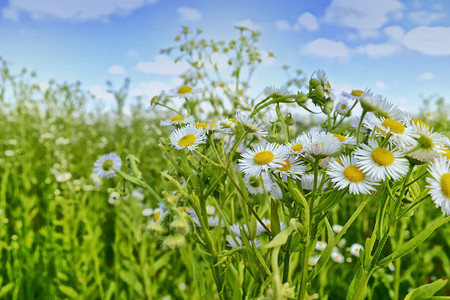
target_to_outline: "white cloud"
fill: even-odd
[[[429,55],[444,56],[450,56],[450,27],[432,27],[420,26],[408,32],[402,39],[402,44],[409,49],[415,51],[425,54]]]
[[[430,72],[426,72],[421,74],[417,77],[417,80],[421,81],[430,80],[434,79],[435,77],[436,76],[432,73]]]
[[[381,80],[379,82],[378,80],[375,84],[375,87],[380,90],[382,91],[386,90],[389,86],[387,83]]]
[[[177,11],[180,17],[180,21],[183,22],[188,22],[197,21],[201,19],[202,15],[200,11],[196,9],[183,6],[181,7],[179,7]]]
[[[398,44],[394,43],[388,43],[376,44],[370,43],[366,45],[358,47],[357,52],[361,54],[363,53],[369,56],[370,57],[376,58],[390,56],[398,52],[400,52],[401,48],[402,47]]]
[[[276,60],[274,56],[273,55],[266,51],[263,50],[259,53],[261,53],[262,65],[267,66],[272,66],[275,62]]]
[[[346,61],[352,55],[351,51],[343,42],[339,41],[335,41],[322,38],[320,38],[311,42],[306,45],[301,49],[302,53],[310,56],[315,57],[330,59],[337,59],[341,61]]]
[[[139,50],[134,49],[130,49],[126,51],[125,54],[128,57],[132,58],[136,58],[140,56],[139,52],[137,51]]]
[[[100,99],[108,101],[113,101],[114,99],[114,98],[113,94],[107,92],[99,85],[93,85],[89,90],[90,94],[96,98],[96,99]]]
[[[174,75],[178,75],[186,71],[189,67],[188,63],[184,62],[180,62],[176,63],[166,55],[159,55],[154,58],[154,61],[150,62],[139,62],[134,68],[136,71],[149,74]]]
[[[108,68],[107,72],[110,74],[115,75],[124,75],[126,72],[124,68],[122,66],[118,65],[112,65],[112,66]]]
[[[385,34],[390,38],[394,40],[401,38],[404,34],[405,33],[402,27],[398,26],[388,26],[390,27],[385,27],[383,30],[384,34]]]
[[[428,25],[436,21],[445,17],[445,13],[439,12],[417,11],[416,12],[412,12],[408,14],[408,18],[412,21],[418,24],[423,25]]]
[[[247,28],[251,30],[259,31],[261,30],[261,26],[254,23],[253,22],[253,21],[249,19],[244,19],[246,20],[235,22],[233,24],[234,26],[243,27]]]
[[[298,17],[297,23],[294,27],[296,26],[303,27],[309,30],[310,31],[316,31],[319,27],[319,25],[315,16],[311,13],[309,12],[305,12],[307,13],[303,13],[300,17]]]
[[[140,82],[135,88],[131,89],[130,94],[131,97],[142,97],[151,98],[155,96],[155,95],[159,95],[162,91],[167,91],[171,89],[172,88],[171,86],[158,81],[152,81],[150,82]]]
[[[276,28],[281,31],[288,31],[292,29],[291,25],[285,20],[277,20],[275,24]]]
[[[71,0],[10,0],[8,6],[2,10],[3,17],[15,20],[18,20],[18,12],[26,12],[34,19],[52,18],[68,20],[82,21],[99,19],[104,20],[111,15],[124,15],[142,6],[156,2],[156,0],[100,0],[96,1],[90,0],[79,0],[75,1]]]
[[[369,32],[369,37],[373,37],[373,32],[380,28],[389,21],[389,17],[401,11],[404,7],[402,3],[396,0],[368,0],[364,1],[358,0],[333,0],[327,9],[325,14],[324,21],[344,27],[354,29],[358,31],[362,37],[367,37]]]
[[[400,97],[398,100],[399,103],[402,104],[407,104],[409,102],[408,98],[404,97]]]

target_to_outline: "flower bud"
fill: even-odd
[[[162,245],[164,249],[173,249],[181,247],[185,245],[185,238],[183,235],[179,234],[175,234],[167,236],[164,240],[163,239]]]
[[[151,223],[147,225],[146,228],[149,232],[156,236],[160,236],[164,234],[166,230],[161,224],[157,223]]]
[[[319,80],[318,80],[315,78],[311,78],[309,82],[309,88],[310,92],[316,88],[318,86],[320,86],[320,84]]]
[[[185,235],[188,233],[189,233],[190,227],[189,229],[189,225],[185,218],[186,217],[180,216],[170,223],[170,229],[180,234]]]
[[[334,107],[334,101],[330,99],[332,98],[327,98],[327,101],[325,102],[323,108],[322,106],[322,110],[325,114],[329,114],[333,111]]]
[[[294,125],[295,121],[292,117],[292,114],[291,113],[287,113],[285,117],[285,121],[286,125],[290,126]]]
[[[295,98],[296,101],[298,105],[301,105],[307,102],[308,98],[309,97],[302,92],[298,92],[296,97]]]

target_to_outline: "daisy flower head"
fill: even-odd
[[[450,216],[450,162],[444,157],[439,157],[429,164],[428,170],[431,176],[426,179],[429,185],[426,187],[431,188],[429,192],[433,201],[437,208],[441,208],[442,211],[445,216]]]
[[[379,185],[364,173],[356,164],[356,159],[352,156],[341,156],[340,159],[342,163],[337,162],[331,162],[329,168],[327,169],[327,173],[331,180],[338,189],[341,190],[348,187],[351,194],[368,194],[376,190],[372,185]]]
[[[194,127],[192,125],[188,125],[181,128],[177,129],[170,134],[169,139],[172,145],[178,150],[187,149],[190,151],[197,149],[198,145],[206,143],[206,135],[204,131]]]
[[[353,244],[350,248],[350,253],[355,256],[358,257],[360,256],[360,252],[361,250],[364,251],[364,247],[360,244],[354,243],[356,244]]]
[[[241,171],[247,175],[254,175],[258,176],[262,172],[281,167],[285,163],[286,157],[285,148],[277,144],[271,143],[266,143],[265,145],[261,144],[256,145],[254,149],[250,149],[243,153],[242,157],[239,161],[238,166]]]
[[[365,91],[359,90],[352,90],[350,93],[343,91],[341,93],[342,96],[347,98],[351,100],[354,100],[359,101],[361,96],[364,92]]]
[[[317,256],[313,256],[308,258],[308,264],[311,266],[315,266],[320,258],[321,256],[319,255]]]
[[[226,127],[224,127],[218,122],[208,122],[210,123],[202,122],[198,122],[192,125],[198,129],[201,129],[208,133],[211,132],[231,133],[231,129]]]
[[[350,110],[350,107],[347,100],[343,99],[336,104],[336,105],[335,109],[337,113],[344,116],[347,115]]]
[[[151,98],[149,102],[149,108],[148,106],[145,110],[147,113],[151,112],[152,109],[157,105],[159,101],[163,100],[166,96],[166,94],[163,90],[159,95],[156,95]]]
[[[223,127],[223,128],[227,128],[231,130],[230,131],[235,129],[238,124],[238,121],[236,119],[232,118],[226,118],[219,120],[217,123]]]
[[[372,97],[372,101],[371,105],[372,105],[374,109],[373,112],[374,114],[380,117],[389,118],[399,120],[403,118],[404,117],[404,113],[396,106],[390,102],[384,97],[381,95],[376,95]]]
[[[235,118],[244,128],[249,134],[254,136],[260,139],[267,136],[268,133],[263,124],[251,118],[246,114],[242,113],[236,113]]]
[[[269,86],[269,87],[264,88],[263,93],[264,97],[270,97],[275,98],[282,97],[290,95],[292,95],[292,90],[291,92],[288,88],[284,87],[277,88],[273,86]]]
[[[393,180],[397,180],[403,177],[409,171],[409,164],[407,159],[403,158],[403,153],[397,150],[391,150],[387,148],[380,147],[376,141],[369,140],[369,145],[361,144],[360,148],[356,149],[354,153],[356,157],[356,166],[366,175],[376,181],[384,180],[388,178]]]
[[[308,174],[306,174],[301,177],[301,185],[304,190],[313,190],[314,184],[314,174],[312,173]],[[322,183],[323,177],[323,175],[322,174],[318,174],[317,179],[317,185],[319,188]],[[325,182],[323,185],[322,190],[326,189],[328,186],[328,182]]]
[[[233,224],[229,226],[230,231],[234,233],[235,236],[240,237],[241,237],[241,229],[248,235],[249,233],[247,225],[245,224],[242,226],[238,224]]]
[[[371,114],[367,116],[367,120],[365,121],[364,126],[372,131],[374,131],[375,135],[385,137],[389,134],[391,136],[389,140],[390,143],[396,145],[399,149],[406,150],[407,147],[415,146],[418,142],[414,139],[418,137],[418,134],[414,132],[413,128],[406,123],[401,121],[389,118],[379,117]]]
[[[237,236],[233,239],[231,236],[227,235],[226,238],[228,243],[231,248],[235,248],[242,247],[242,240],[238,237]],[[257,248],[261,247],[262,246],[261,242],[257,239],[255,238],[253,241],[253,242]]]
[[[249,175],[245,176],[244,181],[248,190],[249,193],[253,195],[262,194],[271,191],[274,184],[272,180],[268,174],[264,172],[259,175],[260,176],[254,175]]]
[[[428,162],[432,161],[435,157],[439,156],[444,152],[442,149],[444,145],[442,138],[442,134],[433,131],[431,128],[421,124],[412,124],[411,127],[413,132],[417,135],[416,139],[417,143],[416,150],[408,153],[408,157],[420,162]]]
[[[59,174],[55,174],[56,180],[58,182],[65,182],[71,179],[72,176],[71,173],[57,173]]]
[[[191,97],[195,95],[200,93],[200,91],[199,89],[195,89],[188,85],[184,85],[177,88],[175,88],[168,92],[167,95],[169,97]]]
[[[337,251],[333,251],[331,254],[331,258],[334,259],[332,260],[338,263],[343,263],[344,261],[344,257],[341,253]]]
[[[316,244],[315,249],[317,250],[324,251],[326,249],[327,245],[327,243],[322,241],[317,241]]]
[[[339,151],[341,146],[341,142],[331,133],[322,131],[320,132],[315,132],[311,134],[311,142],[308,147],[307,152],[312,156],[316,158],[324,158],[335,153]]]
[[[122,165],[122,162],[120,157],[115,153],[109,153],[100,157],[94,164],[93,173],[100,178],[112,178],[116,176],[116,172],[113,170],[120,170]]]
[[[342,225],[336,224],[332,226],[332,230],[337,233],[340,233],[342,231],[343,227]]]
[[[340,142],[345,145],[356,145],[356,138],[350,135],[351,134],[344,135],[338,134],[334,134],[332,135],[340,141],[338,142]]]
[[[448,160],[450,160],[450,139],[446,136],[442,136],[441,140],[445,147],[441,148],[441,149],[443,152],[440,154]]]
[[[295,157],[291,156],[288,156],[282,164],[274,170],[274,172],[280,175],[282,179],[282,180],[286,182],[288,177],[291,177],[295,179],[299,179],[301,175],[303,175],[305,171],[306,167],[302,164],[302,162]]]
[[[302,133],[301,135],[297,137],[294,141],[285,145],[286,150],[288,154],[293,155],[300,155],[304,153],[308,148],[311,142],[310,134],[306,133]]]
[[[191,116],[186,116],[182,114],[178,114],[180,115],[172,115],[170,119],[161,121],[160,124],[162,126],[166,126],[173,129],[176,126],[184,125],[192,123],[194,123],[194,118]]]
[[[323,87],[325,92],[327,92],[329,96],[329,97],[334,98],[330,82],[328,80],[327,75],[325,71],[320,69],[316,71],[316,75],[317,79]]]

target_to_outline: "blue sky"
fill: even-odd
[[[309,76],[317,69],[324,69],[336,92],[368,88],[387,97],[391,101],[413,113],[418,111],[422,97],[441,96],[450,100],[450,1],[440,0],[417,1],[381,0],[322,0],[316,1],[272,0],[226,1],[172,0],[0,0],[0,56],[6,59],[13,70],[24,68],[38,72],[38,81],[44,83],[53,78],[60,82],[74,82],[80,79],[83,87],[108,103],[112,103],[112,96],[106,93],[106,81],[111,80],[119,87],[125,76],[131,79],[130,94],[148,97],[181,84],[178,75],[184,66],[174,65],[168,56],[160,56],[159,49],[175,45],[173,39],[183,25],[203,29],[205,38],[226,39],[237,37],[234,25],[245,25],[262,31],[259,48],[276,53],[276,59],[267,59],[258,70],[252,83],[255,91],[270,85],[279,86],[286,78],[281,69],[282,64],[301,69]]]

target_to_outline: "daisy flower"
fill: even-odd
[[[296,141],[286,144],[285,147],[289,155],[299,155],[304,153],[309,146],[311,142],[311,139],[309,134],[307,133],[303,133],[294,140]]]
[[[143,216],[147,217],[153,215],[153,213],[154,213],[152,208],[144,208],[141,213]]]
[[[327,243],[322,241],[317,241],[316,244],[315,249],[317,250],[324,251],[326,249],[327,245]]]
[[[227,128],[231,130],[234,130],[238,123],[238,121],[236,119],[232,118],[225,118],[218,121],[217,124],[220,124],[223,128]]]
[[[429,162],[444,152],[442,148],[444,145],[441,134],[433,131],[431,128],[421,124],[412,124],[411,127],[413,131],[418,137],[416,138],[417,142],[416,150],[408,153],[408,157],[410,157],[421,162]]]
[[[428,170],[431,176],[425,180],[430,184],[426,187],[430,188],[429,192],[433,201],[438,208],[440,207],[445,216],[450,216],[450,162],[443,157],[439,157],[429,164]]]
[[[268,174],[263,172],[260,176],[254,175],[249,175],[245,176],[244,180],[249,193],[253,195],[262,194],[271,191],[274,184],[272,180]]]
[[[115,153],[109,153],[102,156],[94,163],[94,167],[93,170],[94,174],[100,178],[112,178],[116,176],[116,171],[115,173],[114,169],[119,170],[121,169],[122,163],[121,158]]]
[[[361,144],[361,148],[356,149],[354,153],[356,157],[356,166],[369,177],[376,181],[384,180],[388,178],[390,179],[397,180],[403,177],[409,171],[409,164],[407,159],[403,158],[403,154],[397,150],[392,150],[378,146],[377,141],[369,140],[369,145]]]
[[[301,184],[303,189],[306,190],[313,190],[314,182],[314,174],[306,174],[301,177]],[[317,179],[317,186],[319,187],[321,184],[323,176],[322,174],[318,174]],[[322,190],[326,189],[328,187],[328,183],[326,182],[325,182],[322,188]]]
[[[181,114],[179,115],[175,115],[170,118],[171,119],[161,121],[160,124],[162,126],[166,126],[172,128],[177,125],[183,125],[187,124],[192,123],[194,122],[194,118],[191,116],[186,116]]]
[[[338,251],[334,251],[331,253],[331,257],[333,260],[334,261],[338,263],[343,263],[344,261],[344,256],[340,253]]]
[[[448,137],[444,136],[441,137],[442,141],[445,146],[446,147],[441,148],[442,151],[444,151],[440,154],[448,160],[450,160],[450,139]]]
[[[389,142],[404,150],[408,147],[415,146],[417,143],[415,139],[418,135],[411,126],[408,126],[406,122],[403,122],[389,118],[377,117],[372,114],[368,116],[366,121],[364,125],[372,131],[375,131],[375,135],[386,137],[389,133],[391,136]]]
[[[206,143],[206,137],[205,132],[192,126],[193,125],[189,125],[184,127],[177,129],[170,134],[169,138],[172,145],[178,150],[187,149],[190,151],[197,149],[198,145]]]
[[[333,136],[339,140],[342,144],[349,145],[356,145],[356,138],[348,134],[344,136],[345,135],[337,134],[333,134]]]
[[[395,267],[393,263],[391,261],[388,265],[388,267],[391,271],[395,271]]]
[[[57,183],[58,182],[65,182],[71,179],[72,176],[71,173],[59,173],[55,175]]]
[[[368,194],[372,191],[376,190],[372,185],[379,185],[375,181],[370,178],[356,165],[356,161],[355,157],[346,156],[342,156],[340,159],[342,163],[337,162],[331,162],[329,167],[326,172],[329,176],[336,187],[340,190],[349,187],[350,194]]]
[[[236,113],[235,118],[244,128],[249,134],[254,136],[260,139],[266,136],[267,136],[268,133],[263,124],[251,118],[246,114],[242,113]]]
[[[365,92],[361,90],[352,90],[350,93],[342,91],[341,94],[343,96],[349,99],[358,101],[360,100],[360,96]]]
[[[335,98],[333,93],[332,90],[330,82],[328,80],[326,72],[323,70],[318,70],[317,69],[316,74],[317,79],[323,87],[325,92],[327,92],[329,97],[333,99]]]
[[[166,206],[161,202],[158,203],[158,208],[154,209],[153,212],[152,223],[162,222],[163,218],[167,211]]]
[[[281,188],[277,185],[279,184],[274,184],[270,192],[270,193],[275,199],[280,200],[283,198],[283,194]]]
[[[321,256],[319,255],[317,256],[313,256],[308,258],[308,264],[311,266],[315,266],[320,258]]]
[[[208,123],[204,122],[198,122],[192,125],[195,126],[193,127],[200,129],[201,129],[207,132],[216,132],[227,133],[231,133],[231,129],[226,127],[224,127],[218,122],[212,122]]]
[[[270,97],[270,96],[274,98],[286,96],[294,94],[291,91],[285,87],[283,87],[277,88],[273,86],[269,86],[269,87],[264,88],[263,93],[264,97]]]
[[[350,247],[350,253],[355,256],[359,257],[360,255],[360,251],[363,250],[364,252],[364,247],[361,245],[356,243],[354,244]]]
[[[285,162],[286,158],[284,149],[282,146],[272,143],[268,143],[265,145],[259,144],[255,146],[254,150],[248,150],[244,153],[239,161],[238,166],[242,172],[248,175],[254,175],[258,176],[262,171],[268,171],[269,169],[273,169],[281,167]]]
[[[234,233],[235,236],[240,237],[241,237],[241,228],[248,236],[248,228],[246,224],[245,223],[242,227],[240,224],[233,224],[229,226],[230,231]]]
[[[307,152],[314,157],[319,158],[323,158],[327,156],[331,155],[339,151],[341,146],[339,139],[335,137],[332,133],[325,132],[315,132],[311,134],[311,142],[308,147]]]
[[[263,233],[267,231],[265,229],[258,221],[256,224],[257,228],[256,229],[256,234],[254,235],[258,236]],[[261,220],[268,229],[272,230],[271,225],[271,221],[267,219],[264,218]],[[280,222],[280,232],[285,230],[286,229],[286,225],[284,222]]]
[[[219,218],[218,216],[212,217],[214,216],[210,216],[206,219],[208,219],[208,224],[209,228],[217,227],[219,224]],[[202,227],[197,215],[196,217],[196,215],[192,217],[193,222],[195,223],[197,227]]]
[[[164,91],[157,95],[156,95],[150,99],[149,107],[144,110],[148,113],[151,112],[152,109],[156,106],[158,102],[166,97],[166,93]]]
[[[343,227],[344,226],[336,224],[332,226],[332,230],[337,233],[340,233],[342,231]]]
[[[290,156],[286,158],[284,163],[282,163],[280,167],[278,167],[273,171],[276,173],[280,175],[282,179],[282,180],[286,182],[288,177],[294,178],[295,179],[299,179],[301,175],[303,175],[305,171],[306,167],[302,164],[302,162],[295,157]]]
[[[336,104],[336,105],[335,109],[337,113],[344,116],[347,115],[350,110],[351,107],[349,105],[347,100],[343,99]]]
[[[226,237],[228,244],[231,248],[236,248],[241,247],[243,246],[242,241],[239,237],[236,236],[234,239],[231,236],[227,235]],[[256,247],[258,248],[262,246],[261,242],[257,239],[255,238],[253,241]]]

